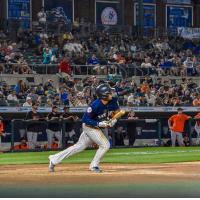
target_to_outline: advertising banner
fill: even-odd
[[[179,4],[191,4],[191,0],[166,0],[166,3]]]
[[[24,29],[30,28],[31,12],[31,0],[8,0],[7,10],[7,14],[8,20],[20,20],[20,24],[22,28],[26,28]]]
[[[193,18],[193,14],[192,7],[188,6],[189,7],[175,6],[167,6],[167,27],[170,28],[186,27],[190,27],[192,26]]]
[[[178,35],[183,38],[190,39],[199,39],[200,37],[200,28],[192,28],[180,27],[176,30],[178,30]]]
[[[44,7],[46,11],[51,11],[53,12],[55,17],[59,18],[60,17],[64,18],[66,23],[70,23],[73,22],[73,0],[55,0],[57,1],[49,0],[44,0]]]
[[[156,16],[156,6],[154,5],[149,5],[145,4],[143,5],[144,13],[144,29],[154,28],[156,24],[156,20],[155,22]],[[138,9],[138,4],[136,4],[136,21],[135,25],[138,25],[138,19],[139,15],[138,12],[139,14]]]

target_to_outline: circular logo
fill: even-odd
[[[117,17],[117,12],[111,7],[107,7],[102,11],[101,18],[102,24],[107,25],[116,25],[118,20]]]
[[[88,107],[87,110],[88,113],[91,113],[92,112],[92,108],[90,107]]]

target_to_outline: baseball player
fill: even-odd
[[[113,127],[117,121],[116,119],[110,120],[108,122],[108,118],[111,113],[114,114],[119,111],[119,105],[117,99],[112,96],[112,90],[108,84],[102,84],[97,87],[96,92],[98,99],[97,99],[91,103],[90,107],[88,107],[82,118],[83,125],[83,131],[77,143],[74,145],[54,155],[50,155],[49,158],[50,163],[49,164],[49,171],[54,172],[55,165],[61,162],[62,160],[82,151],[86,148],[93,143],[96,143],[99,147],[96,153],[94,158],[91,163],[89,169],[94,172],[99,173],[102,171],[99,167],[99,164],[101,160],[110,147],[109,141],[108,140],[103,133],[102,129]]]
[[[195,127],[194,126],[196,133],[197,131],[197,139],[196,144],[199,145],[200,143],[200,113],[196,113],[198,114],[193,118],[196,120]]]
[[[178,113],[170,117],[168,121],[168,125],[171,131],[171,135],[172,147],[175,147],[176,142],[176,138],[177,138],[179,146],[184,146],[183,139],[183,134],[185,126],[185,122],[190,119],[191,119],[191,116],[189,116],[183,113],[183,109],[181,108],[179,108],[177,109]]]

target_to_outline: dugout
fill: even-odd
[[[133,122],[128,122],[125,115],[124,119],[120,120],[116,126],[107,133],[112,147],[129,147],[129,143],[129,139],[127,133],[127,128],[128,124],[134,123],[135,127],[133,131],[135,135],[135,140],[134,144],[130,146],[136,147],[143,146],[164,146],[170,138],[170,132],[168,128],[167,120],[171,115],[176,113],[176,108],[159,108],[162,111],[158,111],[158,108],[148,108],[135,108],[131,109],[136,113],[136,115],[140,119]],[[5,137],[1,137],[1,141],[0,148],[1,151],[8,151],[13,150],[13,146],[17,145],[20,141],[21,137],[26,134],[26,123],[24,119],[28,110],[24,108],[21,108],[16,111],[8,108],[1,108],[1,115],[4,120],[6,132]],[[190,145],[196,145],[196,139],[197,135],[194,129],[195,120],[193,120],[186,123],[185,130],[185,134],[189,137],[190,141]],[[77,139],[82,131],[81,125],[81,121],[79,121],[74,125],[75,135],[68,145],[71,145],[78,140]],[[38,135],[38,140],[39,144],[44,145],[47,141],[46,128],[49,124],[43,121],[44,125],[42,133]],[[118,127],[122,127],[123,137],[122,136],[124,144],[117,144],[116,139],[116,133],[115,133],[118,129]],[[198,108],[193,108],[189,107],[184,109],[185,113],[193,117],[197,114]],[[70,109],[71,113],[78,115],[81,119],[83,112],[83,108]],[[39,111],[44,118],[51,111],[46,108],[40,108]],[[66,126],[65,122],[61,122],[61,129],[64,134]],[[65,136],[63,139],[63,148],[67,147],[66,146]],[[38,148],[35,150],[48,150],[44,149]],[[131,108],[125,108],[129,110]],[[60,108],[60,113],[62,110]]]

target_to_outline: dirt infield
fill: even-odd
[[[56,173],[48,173],[48,165],[43,164],[27,165],[0,165],[0,185],[18,185],[16,184],[25,185],[39,185],[37,184],[45,185],[68,184],[80,185],[83,184],[107,184],[140,183],[157,182],[161,183],[176,182],[177,180],[181,181],[184,180],[191,181],[196,180],[200,180],[200,162],[194,162],[190,163],[184,163],[162,164],[102,164],[103,173],[99,174],[93,173],[88,170],[88,165],[82,164],[61,164],[56,167]]]

